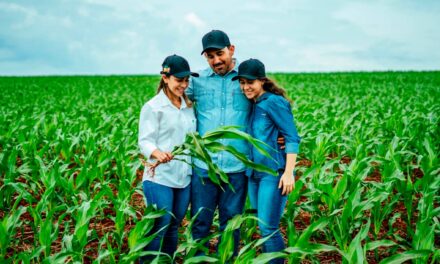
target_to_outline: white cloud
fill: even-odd
[[[421,2],[421,7],[413,4],[404,4],[399,5],[396,1],[390,1],[386,2],[353,2],[344,6],[337,12],[335,12],[334,17],[351,24],[366,34],[367,38],[365,38],[369,43],[390,42],[394,44],[394,48],[400,48],[410,53],[430,57],[433,55],[440,60],[440,49],[438,49],[438,43],[440,43],[440,35],[435,33],[440,23],[440,18],[438,15],[439,8],[424,6]]]
[[[10,26],[14,29],[21,29],[29,26],[33,24],[35,20],[35,19],[38,15],[38,12],[34,9],[29,7],[25,7],[15,3],[0,3],[0,11],[1,9],[4,14],[10,14],[14,16],[15,20]],[[24,16],[24,19],[21,17]]]
[[[189,13],[187,13],[184,18],[187,22],[194,26],[198,29],[206,29],[206,23],[198,17],[195,13],[191,12]]]
[[[236,46],[236,56],[240,61],[252,57],[262,59],[268,71],[319,71],[405,69],[440,69],[439,35],[436,28],[440,21],[437,15],[440,5],[436,1],[422,2],[392,0],[367,2],[284,0],[272,3],[246,0],[236,3],[231,0],[224,0],[223,5],[232,7],[226,11],[213,2],[189,0],[165,6],[163,1],[129,0],[125,2],[114,0],[90,0],[53,2],[24,0],[16,3],[0,3],[0,75],[11,74],[80,74],[157,73],[165,56],[175,53],[187,58],[193,70],[207,68],[207,62],[200,56],[202,36],[212,29],[221,29],[228,33],[232,43]]]

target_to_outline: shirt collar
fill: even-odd
[[[235,62],[234,67],[231,71],[226,74],[226,75],[235,73],[239,73],[238,72],[239,61],[235,58],[231,59]],[[215,73],[211,67],[209,67],[208,76],[211,77],[217,75],[219,75]]]
[[[168,106],[177,107],[172,104],[170,99],[168,98],[163,89],[161,89],[158,95],[158,105],[159,107]],[[187,108],[187,106],[186,102],[182,96],[180,97],[181,101],[181,109],[186,108]]]
[[[267,99],[272,93],[266,91],[266,92],[262,94],[258,99],[257,97],[256,103],[258,103],[262,101]]]

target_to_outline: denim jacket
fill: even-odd
[[[290,104],[284,97],[268,92],[266,92],[258,98],[253,106],[249,131],[252,136],[268,144],[271,147],[266,149],[274,159],[267,158],[263,155],[255,148],[251,146],[251,155],[254,162],[257,163],[262,164],[277,171],[284,171],[286,162],[286,153],[298,153],[301,138],[298,134],[294,121]],[[285,149],[281,149],[277,141],[278,136],[284,137],[285,141]],[[254,171],[254,176],[259,177],[265,175],[265,173]]]

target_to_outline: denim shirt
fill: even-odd
[[[254,162],[257,163],[262,164],[277,171],[284,171],[286,163],[286,153],[299,153],[299,144],[301,139],[298,134],[294,121],[290,104],[284,97],[268,92],[266,92],[259,97],[253,107],[251,118],[250,131],[249,131],[252,136],[268,144],[272,148],[265,148],[275,160],[266,157],[259,152],[256,148],[251,147],[251,155]],[[285,149],[281,149],[277,141],[279,135],[285,138]],[[254,171],[254,176],[259,177],[266,175],[265,173]]]
[[[197,123],[197,130],[202,137],[207,132],[222,126],[228,126],[230,125],[239,126],[241,131],[247,131],[251,109],[251,103],[242,92],[238,81],[230,80],[237,75],[238,67],[238,63],[236,60],[234,69],[223,76],[216,74],[210,67],[199,72],[200,76],[197,78],[191,78],[189,86],[186,92],[188,96],[195,104]],[[221,152],[217,153],[210,153],[213,162],[217,164],[225,173],[232,173],[245,171],[246,167],[232,155],[226,152]],[[230,139],[220,139],[219,142],[225,145],[231,145],[243,154],[249,155],[249,147],[246,141]],[[194,159],[194,165],[202,169],[207,169],[206,164],[202,160]]]

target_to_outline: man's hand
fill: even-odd
[[[280,144],[280,149],[285,149],[285,138],[281,136],[277,138],[277,142],[279,146]]]

